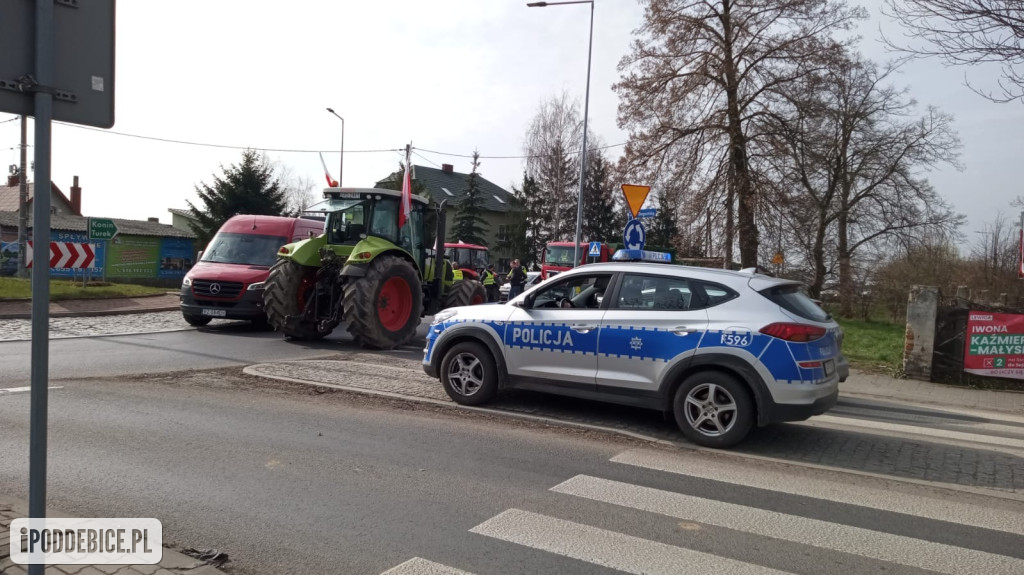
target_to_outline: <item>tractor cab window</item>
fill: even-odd
[[[386,239],[394,243],[398,243],[398,202],[391,200],[380,200],[375,203],[369,232],[371,235]]]
[[[328,243],[335,244],[356,244],[366,233],[366,213],[367,203],[363,201],[350,203],[342,209],[331,213],[327,223]]]

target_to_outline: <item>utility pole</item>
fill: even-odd
[[[19,183],[18,255],[17,277],[22,278],[27,278],[28,274],[26,257],[27,251],[28,207],[27,166],[27,116],[21,115],[21,133]]]

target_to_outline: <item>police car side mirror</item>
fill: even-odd
[[[521,307],[525,309],[532,309],[536,297],[532,294],[526,296],[522,302]]]

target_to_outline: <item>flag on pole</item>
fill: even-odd
[[[411,214],[411,202],[412,188],[411,179],[412,175],[411,166],[411,144],[406,146],[406,152],[405,169],[402,186],[401,207],[398,217],[398,222],[399,228],[403,227]]]
[[[319,154],[324,170],[325,170],[325,174],[329,187],[338,187],[338,182],[332,179],[329,173],[329,171],[323,158],[322,153]]]

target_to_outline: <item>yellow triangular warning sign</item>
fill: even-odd
[[[650,191],[650,186],[645,186],[622,184],[622,189],[628,205],[634,219],[636,218],[639,211],[646,199]]]

